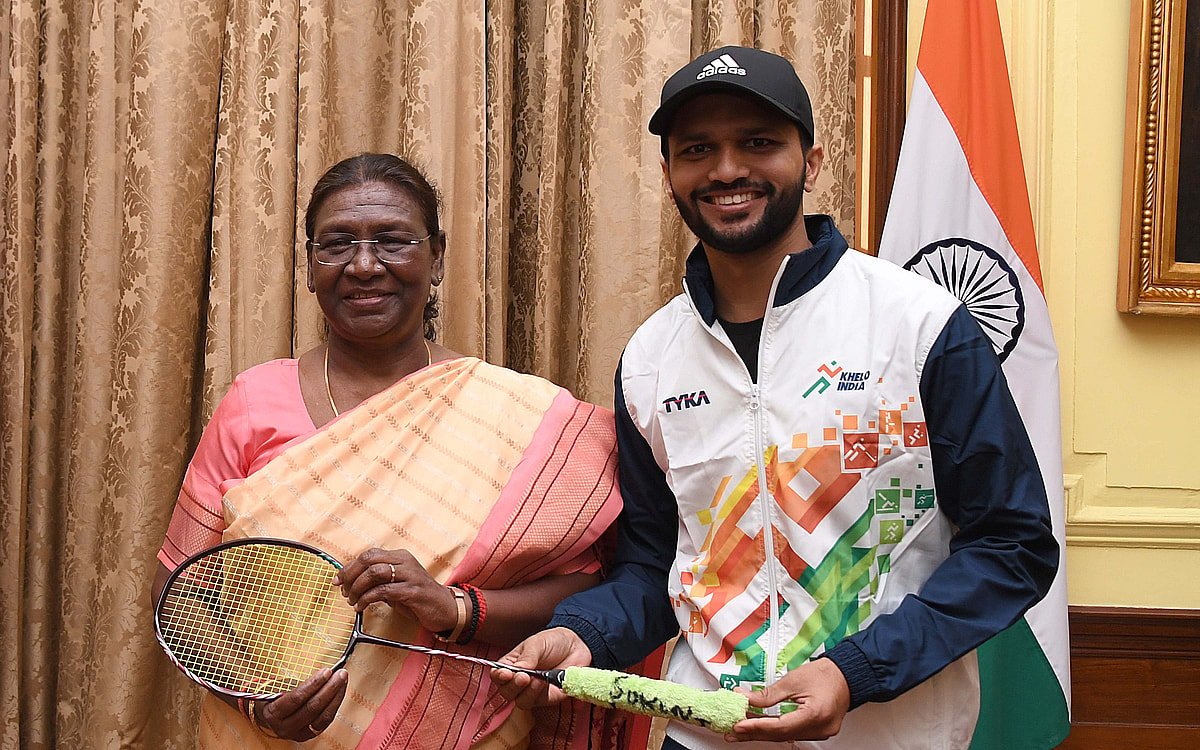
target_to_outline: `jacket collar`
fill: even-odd
[[[824,215],[804,216],[806,231],[813,246],[799,252],[790,254],[784,259],[785,267],[776,287],[772,307],[781,307],[794,301],[819,284],[832,270],[848,248],[848,244],[836,227],[831,217]],[[686,260],[685,289],[692,299],[693,305],[708,327],[716,323],[715,302],[715,290],[711,270],[702,247],[698,243]]]

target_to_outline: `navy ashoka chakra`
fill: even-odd
[[[960,299],[991,341],[1000,360],[1004,361],[1015,347],[1025,323],[1025,306],[1016,273],[998,252],[977,242],[961,238],[948,238],[930,244],[920,250],[904,267],[942,286]]]

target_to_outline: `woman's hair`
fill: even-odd
[[[438,217],[440,199],[437,190],[415,166],[394,154],[362,153],[339,162],[327,170],[314,186],[305,215],[305,230],[308,241],[312,242],[316,213],[330,196],[344,188],[371,183],[379,183],[391,185],[403,191],[417,204],[428,231],[435,236],[441,232]],[[424,338],[433,339],[436,334],[434,323],[439,314],[437,295],[434,291],[424,308]]]

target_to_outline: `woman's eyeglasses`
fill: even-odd
[[[412,250],[430,238],[432,234],[417,238],[402,234],[386,233],[380,234],[371,239],[358,239],[354,235],[329,233],[317,236],[311,243],[314,259],[320,264],[334,266],[346,265],[357,255],[359,245],[367,246],[378,260],[384,263],[402,263],[411,259]]]

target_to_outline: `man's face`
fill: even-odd
[[[725,93],[696,96],[676,112],[668,137],[668,157],[664,167],[672,195],[687,226],[706,246],[730,254],[746,254],[770,247],[787,234],[804,231],[801,211],[803,192],[811,189],[823,157],[818,146],[810,150],[811,162],[805,153],[796,124],[771,107],[754,98]]]

